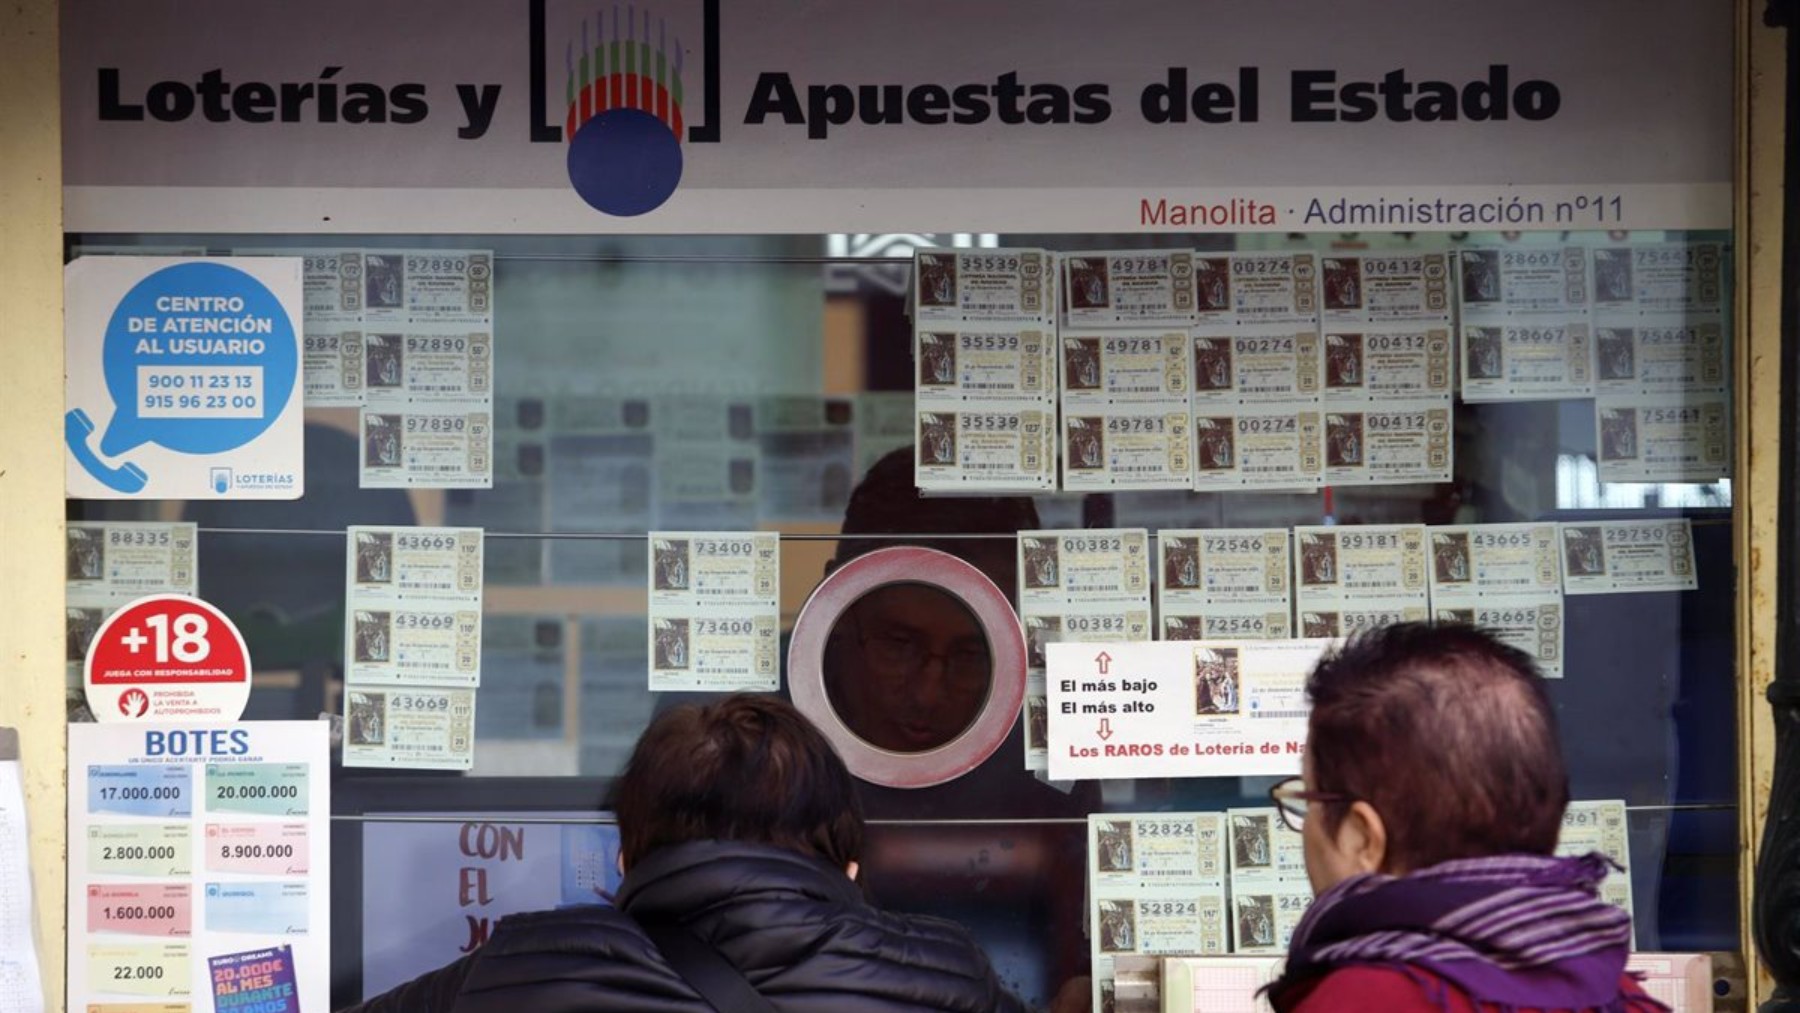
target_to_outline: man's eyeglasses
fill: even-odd
[[[958,690],[971,691],[986,689],[991,677],[991,663],[988,651],[982,646],[960,646],[945,652],[931,652],[923,640],[901,634],[863,635],[859,628],[858,635],[870,663],[885,671],[910,677],[919,673],[934,659],[941,661],[947,682]]]
[[[1295,776],[1283,780],[1270,788],[1269,793],[1285,826],[1296,833],[1302,830],[1312,804],[1323,804],[1353,801],[1352,797],[1344,794],[1306,790],[1304,778]]]

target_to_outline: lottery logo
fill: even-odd
[[[681,36],[671,33],[666,20],[634,6],[602,12],[582,21],[580,40],[569,39],[565,54],[567,108],[562,135],[568,140],[567,169],[571,184],[584,201],[601,212],[618,217],[640,216],[665,204],[679,183],[683,172],[684,51]]]

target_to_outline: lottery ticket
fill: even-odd
[[[1448,258],[1444,253],[1374,253],[1357,255],[1328,255],[1321,257],[1320,278],[1322,321],[1328,331],[1350,322],[1428,321],[1449,324],[1451,317]]]
[[[1090,815],[1088,827],[1088,890],[1096,1004],[1110,989],[1114,957],[1127,954],[1224,954],[1227,950],[1225,816],[1215,813],[1158,813]]]
[[[91,941],[86,944],[87,989],[91,994],[148,997],[185,997],[192,994],[191,963],[191,946],[186,942],[124,943]]]
[[[483,557],[483,534],[481,529],[353,526],[348,529],[347,581],[352,602],[403,600],[410,601],[435,600],[479,604],[482,591]]]
[[[1206,252],[1193,254],[1197,311],[1203,322],[1227,322],[1248,325],[1310,321],[1315,329],[1319,318],[1316,259],[1313,253],[1275,254],[1227,254]]]
[[[1715,242],[1669,243],[1596,247],[1592,250],[1593,302],[1597,321],[1607,322],[1630,316],[1676,314],[1691,317],[1718,317],[1724,313],[1726,292],[1724,284],[1725,252],[1723,245]]]
[[[1628,913],[1634,911],[1631,887],[1628,813],[1624,800],[1582,800],[1570,802],[1565,811],[1556,851],[1558,856],[1575,857],[1598,851],[1620,867],[1610,870],[1600,886],[1600,898],[1625,909]]]
[[[473,766],[475,690],[402,687],[368,689],[352,687],[346,690],[343,766],[465,770]]]
[[[382,250],[363,253],[364,320],[372,328],[391,323],[491,323],[493,314],[493,255],[490,251],[456,250]]]
[[[1658,397],[1598,398],[1595,403],[1598,473],[1601,482],[1712,482],[1729,475],[1732,449],[1729,438],[1730,407],[1724,395],[1690,394]]]
[[[307,407],[356,407],[364,404],[362,329],[364,289],[362,251],[345,249],[257,249],[234,250],[234,254],[256,256],[298,256],[302,260],[304,311],[303,357],[304,399]]]
[[[123,522],[69,522],[65,536],[65,568],[68,603],[78,605],[123,604],[145,595],[164,593],[195,594],[197,577],[196,558],[197,527],[192,523]]]
[[[1355,603],[1303,608],[1298,610],[1299,637],[1310,639],[1339,638],[1397,623],[1425,621],[1430,612],[1424,604],[1409,600],[1374,598]]]
[[[1291,567],[1288,531],[1273,529],[1224,529],[1194,530],[1164,529],[1157,534],[1160,582],[1158,592],[1159,637],[1166,640],[1281,639],[1291,636]]]
[[[779,687],[779,615],[766,609],[717,606],[680,614],[674,609],[655,613],[648,622],[649,688],[653,691],[697,690],[714,691],[772,691]]]
[[[1243,328],[1234,333],[1219,333],[1202,327],[1193,338],[1194,403],[1198,411],[1210,411],[1212,406],[1275,402],[1316,405],[1320,398],[1323,363],[1320,338],[1315,328],[1277,327]]]
[[[1233,952],[1243,954],[1279,954],[1287,951],[1294,930],[1314,899],[1311,888],[1302,881],[1257,886],[1240,890],[1234,882],[1232,897]]]
[[[652,691],[706,689],[775,689],[778,681],[777,662],[780,618],[778,585],[780,540],[774,533],[694,532],[652,532],[649,537],[649,684]]]
[[[1391,399],[1451,399],[1453,383],[1451,333],[1448,327],[1392,325],[1378,330],[1328,330],[1324,335],[1324,400],[1327,406],[1357,405],[1369,402],[1383,403]]]
[[[1356,411],[1337,407],[1324,412],[1325,484],[1337,486],[1451,481],[1453,409],[1447,400],[1389,401],[1359,406]]]
[[[444,326],[415,325],[404,331],[369,331],[363,334],[365,405],[383,410],[402,410],[411,405],[435,405],[454,412],[491,412],[493,387],[493,339],[490,331]]]
[[[1596,393],[1600,395],[1684,396],[1693,392],[1725,393],[1728,384],[1726,335],[1722,321],[1650,320],[1594,328]]]
[[[1037,322],[1051,327],[1056,315],[1055,272],[1051,254],[1039,249],[986,249],[973,251],[921,250],[914,257],[914,320],[921,326],[949,321],[988,321]]]
[[[121,877],[186,877],[192,872],[192,827],[187,823],[123,823],[119,824],[91,824],[87,831],[85,868],[90,876],[114,879]],[[89,793],[90,806],[95,797]]]
[[[1151,885],[1174,886],[1197,884],[1223,884],[1227,876],[1225,817],[1220,812],[1203,813],[1094,814],[1089,816],[1089,881],[1095,891]]]
[[[1062,352],[1061,392],[1065,412],[1084,411],[1110,405],[1167,406],[1171,410],[1185,410],[1189,397],[1190,351],[1187,331],[1131,331],[1066,333],[1059,339]]]
[[[1234,894],[1244,888],[1288,882],[1303,884],[1307,882],[1302,835],[1287,828],[1275,807],[1233,808],[1226,810],[1228,876]]]
[[[278,816],[304,816],[308,814],[310,795],[308,766],[300,763],[245,763],[241,764],[207,764],[204,773],[205,804],[208,813]]]
[[[1150,591],[1148,532],[1142,529],[1093,529],[1073,531],[1023,531],[1017,541],[1021,606],[1052,606],[1106,602],[1141,604],[1147,611]]]
[[[1323,479],[1324,451],[1323,412],[1315,405],[1278,403],[1263,405],[1227,406],[1197,405],[1193,425],[1193,489],[1200,491],[1247,489],[1308,491],[1319,487]]]
[[[359,407],[365,402],[363,372],[365,365],[363,334],[359,325],[315,325],[309,318],[303,340],[304,403],[308,407]]]
[[[1690,522],[1685,519],[1563,523],[1559,527],[1563,553],[1565,595],[1696,590],[1697,580]]]
[[[1424,525],[1366,525],[1349,527],[1307,526],[1295,527],[1296,606],[1299,612],[1375,608],[1377,601],[1398,602],[1423,610],[1428,604],[1427,541]]]
[[[1063,487],[1070,491],[1189,488],[1193,482],[1192,444],[1189,429],[1192,419],[1185,403],[1143,407],[1119,406],[1093,408],[1064,416],[1063,463]]]
[[[193,928],[192,886],[186,883],[174,884],[91,884],[86,889],[88,931],[95,934],[178,938],[191,937]]]
[[[1047,730],[1048,726],[1047,691],[1040,647],[1037,669],[1028,670],[1023,708],[1024,712],[1024,765],[1027,770],[1039,771],[1048,770],[1048,751]]]
[[[364,408],[360,413],[361,459],[360,488],[491,488],[493,483],[493,429],[491,411],[467,412],[413,409],[386,411]]]
[[[1447,607],[1494,597],[1560,595],[1562,586],[1561,560],[1555,523],[1432,526],[1428,529],[1432,564],[1430,572],[1430,595],[1433,607]]]
[[[345,680],[352,685],[406,685],[448,687],[479,686],[483,547],[482,531],[468,528],[388,528],[353,526],[347,531],[345,641],[346,645]]]
[[[1053,403],[1047,402],[1042,407],[1024,408],[1002,404],[975,404],[952,410],[921,409],[917,413],[917,484],[922,491],[961,492],[1001,490],[1044,491],[1056,488],[1057,454],[1056,414]]]
[[[1071,327],[1098,325],[1125,326],[1150,323],[1187,324],[1195,320],[1196,304],[1193,251],[1172,249],[1113,252],[1074,252],[1059,257],[1068,304],[1067,319]]]
[[[1092,1010],[1112,1010],[1115,1004],[1115,959],[1140,954],[1205,954],[1217,956],[1227,952],[1226,899],[1223,887],[1147,887],[1123,888],[1101,895],[1090,890],[1089,936],[1092,947]]]
[[[1589,302],[1588,257],[1586,249],[1576,246],[1524,246],[1516,247],[1470,247],[1459,249],[1454,258],[1457,264],[1461,312],[1464,322],[1489,320],[1504,321],[1528,316],[1572,320],[1586,317]]]
[[[1543,320],[1466,324],[1461,329],[1461,379],[1463,398],[1471,402],[1548,400],[1593,396],[1595,389],[1590,326],[1588,321]]]
[[[1565,616],[1563,597],[1558,593],[1549,595],[1519,595],[1508,597],[1493,597],[1444,605],[1434,599],[1433,616],[1436,621],[1471,625],[1496,635],[1502,642],[1521,650],[1535,659],[1544,677],[1561,678],[1563,674]]]
[[[415,606],[373,607],[356,606],[347,609],[346,640],[350,647],[345,679],[353,685],[398,685],[464,687],[480,685],[481,613],[476,609],[422,603]]]

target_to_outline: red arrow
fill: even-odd
[[[1103,675],[1108,673],[1109,666],[1111,659],[1110,655],[1103,651],[1096,656],[1095,660],[1098,666],[1098,672]]]
[[[1099,728],[1098,735],[1103,741],[1108,739],[1112,736],[1113,732],[1111,728],[1109,718],[1101,718]]]

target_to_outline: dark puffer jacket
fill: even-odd
[[[984,954],[963,928],[944,920],[882,912],[868,905],[844,872],[786,850],[734,842],[705,841],[660,848],[629,869],[617,899],[624,912],[597,906],[524,914],[503,919],[481,950],[356,1007],[356,1013],[710,1013],[711,1008],[669,965],[632,917],[672,917],[717,949],[782,1013],[941,1011],[1021,1011],[1024,1006],[1002,988]]]

